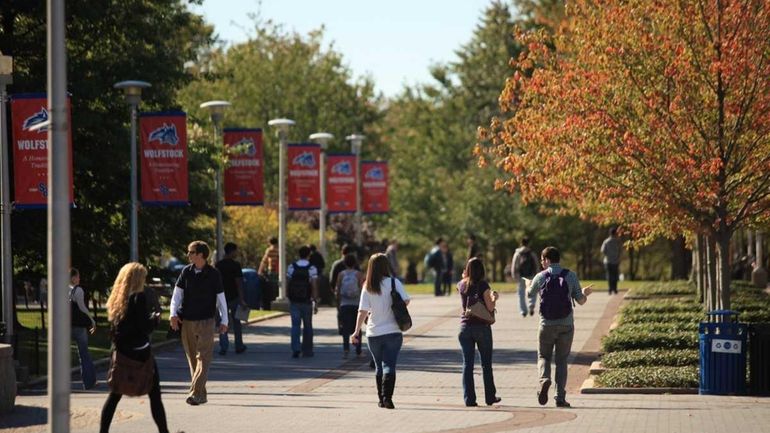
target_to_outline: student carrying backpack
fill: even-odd
[[[540,269],[538,265],[538,259],[534,252],[529,247],[529,239],[525,237],[521,239],[521,246],[517,248],[512,259],[511,266],[511,275],[514,282],[518,285],[519,303],[519,311],[523,318],[528,315],[534,315],[534,310],[530,308],[528,312],[526,297],[527,286],[524,279],[532,279]]]
[[[307,261],[311,252],[309,247],[304,246],[299,249],[299,259],[287,267],[287,296],[290,302],[291,327],[291,341],[292,357],[298,358],[301,354],[305,357],[313,356],[313,337],[312,316],[317,311],[314,305],[318,296],[317,280],[319,271]],[[300,344],[300,334],[302,335]]]
[[[560,253],[555,247],[546,247],[540,256],[545,270],[534,277],[528,290],[529,302],[532,310],[539,294],[540,297],[540,325],[538,331],[538,354],[539,388],[537,394],[539,404],[544,405],[548,402],[548,393],[551,383],[551,361],[554,360],[556,365],[556,388],[555,403],[557,407],[569,408],[570,404],[565,399],[568,367],[567,363],[574,335],[573,301],[583,306],[592,291],[591,286],[581,288],[576,274],[560,266]]]
[[[350,337],[353,333],[355,329],[360,300],[364,277],[361,271],[358,270],[358,264],[356,254],[346,254],[343,260],[345,269],[339,273],[334,289],[338,296],[338,330],[343,340],[343,356],[347,358],[350,351]],[[355,351],[357,355],[361,355],[362,351],[360,339],[355,345]]]

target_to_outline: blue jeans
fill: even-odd
[[[90,389],[96,384],[95,368],[92,359],[88,350],[88,329],[84,327],[78,327],[72,326],[71,336],[73,340],[75,340],[78,350],[80,365],[80,373],[84,389]]]
[[[313,354],[313,330],[312,321],[313,311],[311,303],[298,303],[290,302],[291,330],[291,346],[292,352],[296,353],[301,351],[303,355],[308,356]],[[300,344],[300,329],[302,321],[302,341]]]
[[[475,348],[478,347],[481,359],[485,393],[485,402],[488,404],[494,404],[496,396],[496,389],[493,376],[492,365],[493,339],[490,325],[462,325],[458,337],[462,349],[463,357],[463,382],[464,400],[466,404],[471,404],[476,403],[476,397],[474,379]]]
[[[520,312],[523,316],[527,316],[528,310],[526,288],[525,282],[523,278],[519,278],[518,286],[519,304]]]
[[[228,314],[229,320],[228,333],[219,334],[219,343],[221,352],[226,352],[229,347],[229,341],[228,334],[230,329],[233,329],[235,347],[236,351],[239,351],[245,347],[243,343],[242,334],[242,326],[241,321],[235,318],[235,312],[239,303],[239,299],[234,299],[228,302]]]
[[[403,343],[403,334],[400,332],[367,338],[369,349],[374,359],[377,376],[388,375],[394,375],[396,371],[397,358]]]

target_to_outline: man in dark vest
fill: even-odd
[[[215,325],[215,316],[217,309],[221,317],[221,323],[218,330],[220,334],[227,332],[229,320],[227,312],[227,306],[221,277],[219,271],[208,263],[210,249],[204,241],[194,241],[188,245],[187,253],[190,264],[183,269],[175,285],[170,306],[170,325],[173,330],[179,330],[181,324],[181,337],[191,374],[191,384],[186,402],[191,405],[196,406],[207,402],[206,386],[208,369],[213,356],[213,336]]]

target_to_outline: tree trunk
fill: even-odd
[[[706,287],[705,294],[706,292],[706,306],[708,311],[719,309],[717,294],[717,272],[714,241],[713,236],[706,236],[706,266],[707,270]]]
[[[636,250],[632,247],[631,246],[628,250],[629,263],[628,274],[628,279],[630,280],[634,280],[635,278],[635,268],[634,270],[636,260],[635,251]]]
[[[705,245],[704,239],[702,235],[697,235],[696,238],[695,250],[693,256],[694,265],[693,268],[693,276],[695,281],[697,292],[698,302],[702,304],[704,303],[705,269],[704,251]]]
[[[730,309],[731,304],[730,299],[731,292],[730,289],[731,278],[730,255],[730,245],[732,234],[728,228],[722,225],[716,235],[717,239],[718,270],[720,271],[717,273],[720,302],[721,309]]]

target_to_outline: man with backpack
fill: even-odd
[[[287,273],[288,286],[287,293],[290,303],[291,327],[291,346],[293,358],[298,358],[302,352],[303,357],[313,357],[313,337],[312,316],[317,310],[315,305],[318,298],[318,271],[308,260],[311,253],[309,246],[303,246],[298,251],[299,259],[288,266]],[[300,331],[302,331],[302,338],[300,343]]]
[[[537,255],[529,247],[529,240],[526,236],[521,239],[521,246],[516,249],[511,262],[511,274],[514,282],[518,282],[519,305],[521,317],[526,317],[528,312],[526,294],[526,287],[525,278],[531,280],[540,270],[538,263]],[[529,308],[529,315],[534,315],[534,308]]]
[[[567,360],[570,353],[574,334],[573,306],[575,302],[584,305],[592,291],[591,285],[581,289],[576,273],[560,267],[560,252],[554,247],[547,247],[542,251],[541,262],[544,270],[535,276],[528,290],[530,301],[530,311],[534,310],[534,306],[539,294],[540,297],[540,324],[538,334],[539,345],[538,352],[539,388],[537,393],[539,405],[545,405],[548,400],[548,391],[551,384],[551,360],[554,359],[556,366],[555,379],[557,387],[555,401],[557,407],[569,408],[570,404],[565,399],[568,367]]]

